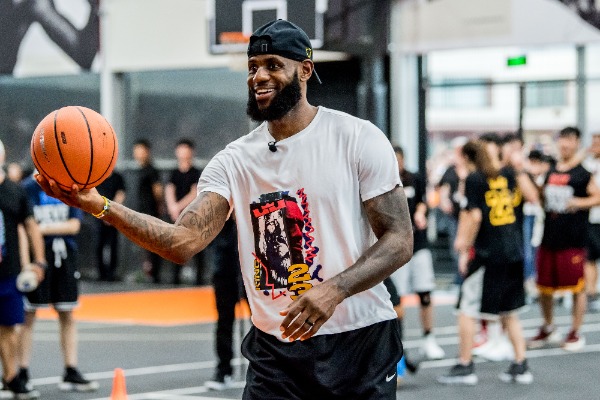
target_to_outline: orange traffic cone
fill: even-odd
[[[124,371],[120,368],[116,368],[114,371],[113,385],[110,400],[126,400],[128,399],[127,395],[125,379],[124,375]]]

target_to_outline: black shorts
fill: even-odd
[[[600,224],[596,224],[588,223],[587,226],[587,232],[588,230],[586,247],[587,251],[587,259],[591,261],[595,261],[600,259]]]
[[[319,335],[305,341],[282,342],[275,337],[252,327],[242,344],[242,353],[249,361],[245,387],[243,396],[243,400],[313,400],[317,399],[338,400],[396,400],[396,372],[397,364],[403,354],[397,319],[381,322],[364,328],[337,334]]]
[[[460,312],[473,318],[494,319],[504,314],[510,314],[524,307],[525,303],[524,276],[523,261],[496,265],[492,264],[484,265],[477,260],[473,260],[469,266],[469,271],[461,286],[457,307]]]
[[[77,268],[76,252],[68,246],[66,249],[66,258],[60,257],[60,267],[58,261],[52,246],[46,245],[46,254],[48,266],[45,272],[45,277],[36,290],[26,294],[25,309],[28,311],[47,307],[51,304],[58,311],[66,311],[73,310],[78,304],[78,283],[80,274]]]

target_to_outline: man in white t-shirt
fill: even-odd
[[[254,326],[243,341],[242,350],[249,363],[243,399],[396,399],[396,366],[403,353],[394,310],[382,281],[411,258],[413,243],[411,222],[394,152],[386,136],[371,123],[340,112],[309,104],[306,97],[307,81],[315,74],[310,40],[300,28],[284,20],[276,20],[261,27],[250,38],[248,50],[248,115],[262,124],[247,135],[231,143],[210,161],[200,178],[197,197],[172,225],[136,212],[101,197],[94,189],[64,194],[53,184],[38,176],[38,181],[46,191],[112,224],[134,242],[174,262],[184,262],[209,244],[222,228],[230,213],[234,211],[238,229],[240,263]]]

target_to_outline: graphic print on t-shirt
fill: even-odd
[[[493,226],[500,226],[514,223],[516,219],[513,206],[514,206],[514,194],[509,190],[507,178],[501,175],[497,177],[488,179],[489,189],[485,194],[486,205],[490,208],[489,216],[490,224]]]
[[[316,279],[320,281],[318,274],[321,269],[321,265],[314,265],[314,259],[319,249],[313,245],[313,230],[307,198],[302,188],[296,192],[301,201],[300,207],[296,198],[285,191],[275,192],[261,195],[256,203],[250,204],[250,210],[253,228],[255,246],[254,259],[254,285],[256,290],[260,290],[274,299],[279,297],[289,295],[292,300],[312,287],[311,280]]]
[[[50,223],[63,222],[69,220],[69,206],[49,196],[45,192],[40,192],[39,197],[39,204],[35,204],[33,208],[35,220],[39,223]]]
[[[548,212],[553,212],[563,214],[567,212],[567,208],[568,202],[574,197],[574,188],[569,185],[571,175],[558,173],[555,172],[550,175],[544,191],[545,201],[545,210]]]

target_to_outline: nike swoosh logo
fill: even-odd
[[[396,373],[395,373],[391,376],[386,376],[386,382],[390,382],[396,375]]]

